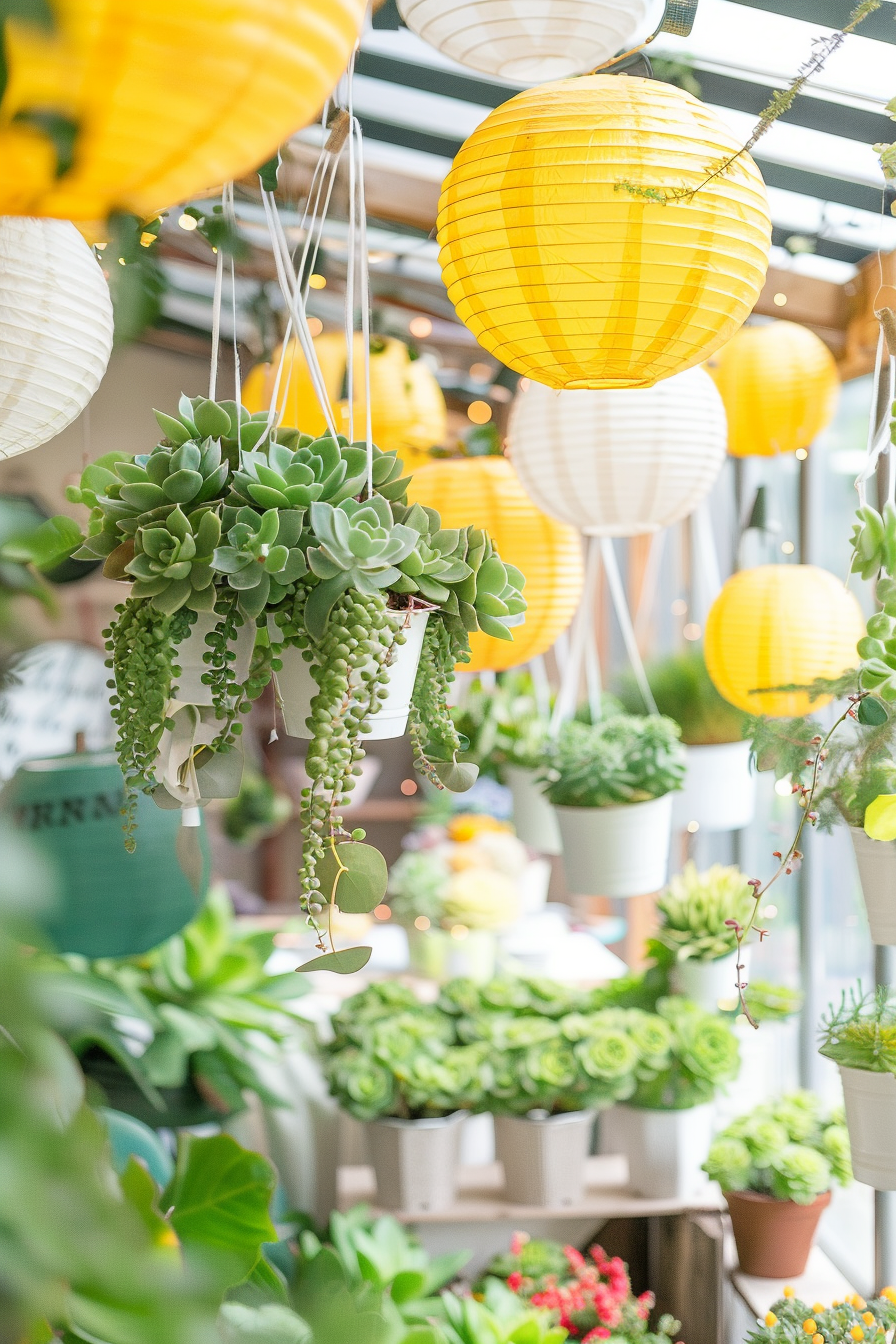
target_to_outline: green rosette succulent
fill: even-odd
[[[264,451],[242,452],[239,470],[234,473],[232,491],[237,499],[255,507],[286,509],[295,508],[307,510],[313,503],[321,501],[335,505],[362,492],[367,479],[367,455],[364,448],[349,447],[345,438],[334,439],[330,434],[316,438],[302,434],[295,449],[272,441]]]
[[[809,1204],[830,1188],[832,1179],[831,1167],[824,1155],[804,1145],[790,1144],[770,1163],[771,1181],[771,1192],[775,1198],[792,1201],[799,1204]]]
[[[232,468],[237,468],[240,452],[253,450],[263,444],[273,430],[272,418],[266,410],[252,413],[233,400],[215,401],[205,397],[188,398],[183,394],[179,400],[177,416],[170,416],[157,410],[154,414],[169,446],[176,448],[189,441],[216,440],[220,443],[222,454]],[[283,431],[274,431],[279,438]]]
[[[390,1070],[361,1050],[354,1048],[342,1052],[329,1060],[326,1072],[331,1092],[348,1113],[361,1121],[374,1119],[381,1115],[389,1113],[394,1101],[396,1089],[394,1077]]]
[[[273,507],[260,516],[253,508],[244,507],[235,511],[234,521],[227,531],[227,545],[216,547],[212,560],[213,570],[225,576],[227,584],[239,594],[239,606],[250,619],[256,619],[268,604],[274,605],[283,600],[292,584],[307,572],[305,553],[299,543],[302,531],[303,512],[295,509],[281,512]],[[226,519],[230,523],[231,511],[226,510]]]
[[[680,874],[672,877],[656,904],[663,921],[656,938],[681,961],[689,959],[706,962],[728,955],[737,948],[733,930],[727,922],[733,919],[746,927],[754,904],[753,891],[746,876],[735,866],[714,865],[700,873],[693,861],[688,861]]]
[[[605,1085],[610,1096],[628,1096],[634,1089],[634,1073],[639,1061],[639,1050],[631,1036],[624,1031],[610,1026],[601,1026],[591,1032],[574,1046],[575,1056],[590,1079]]]
[[[135,599],[147,598],[157,610],[170,615],[184,607],[197,612],[214,610],[216,598],[212,560],[221,532],[221,521],[214,512],[206,511],[191,518],[176,504],[163,521],[139,529],[131,546],[133,557],[124,567],[124,573],[134,578],[131,595]]]
[[[457,553],[471,572],[460,581],[447,584],[453,597],[446,606],[448,626],[460,635],[478,630],[505,641],[512,640],[511,628],[523,622],[527,605],[523,593],[525,578],[517,568],[502,561],[486,531],[471,526],[461,530]],[[454,616],[453,607],[456,601],[457,611]]]
[[[520,1079],[523,1089],[534,1097],[533,1105],[542,1099],[547,1110],[552,1106],[557,1096],[571,1089],[579,1077],[578,1061],[572,1047],[557,1035],[554,1039],[546,1040],[528,1048],[520,1061],[521,1072]]]
[[[812,1093],[798,1092],[762,1104],[749,1114],[737,1118],[714,1140],[704,1167],[711,1178],[718,1181],[723,1190],[750,1190],[803,1204],[810,1203],[837,1181],[845,1185],[852,1179],[848,1135],[839,1115],[823,1116],[818,1099]]]
[[[724,1191],[741,1191],[749,1188],[754,1162],[753,1154],[742,1138],[732,1136],[726,1130],[727,1137],[723,1136],[715,1140],[711,1146],[709,1154],[703,1166],[711,1180],[717,1181]]]
[[[832,1123],[823,1132],[821,1142],[822,1151],[830,1164],[833,1177],[839,1184],[846,1185],[852,1178],[851,1152],[848,1130],[844,1124]]]
[[[462,582],[472,575],[472,568],[461,558],[464,549],[460,529],[442,529],[440,516],[436,510],[415,504],[406,509],[392,509],[397,521],[415,530],[420,537],[415,548],[398,566],[401,575],[392,587],[395,592],[419,595],[424,600],[446,606],[447,611],[457,606],[456,596],[448,585]]]
[[[393,585],[399,577],[397,565],[409,555],[417,543],[418,535],[413,529],[394,522],[388,500],[375,495],[363,501],[348,499],[337,507],[324,503],[313,503],[310,509],[311,528],[319,545],[308,550],[308,564],[313,574],[320,582],[312,588],[305,603],[304,618],[306,628],[313,640],[323,638],[335,602],[351,588],[367,596],[375,596]]]

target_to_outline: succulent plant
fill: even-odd
[[[344,439],[337,440],[328,435],[314,439],[308,435],[301,435],[295,450],[281,443],[270,443],[267,449],[241,453],[241,466],[234,474],[232,490],[237,498],[251,505],[280,509],[295,508],[308,509],[312,503],[322,501],[335,505],[357,494],[363,489],[367,474],[367,457],[365,448],[349,447]]]
[[[451,604],[453,591],[446,585],[457,583],[469,578],[473,571],[460,556],[464,549],[460,529],[442,529],[440,516],[436,510],[415,504],[405,509],[393,508],[396,520],[413,529],[420,535],[414,551],[399,564],[400,577],[392,586],[394,592],[413,594],[437,604]]]
[[[132,598],[148,598],[159,611],[170,614],[185,606],[197,612],[215,610],[212,558],[221,534],[221,521],[213,511],[206,511],[190,519],[176,504],[163,522],[139,529],[133,542],[123,544],[107,559],[106,570],[115,558],[130,551],[133,557],[123,566],[124,572],[133,578]]]
[[[688,861],[680,874],[672,877],[656,904],[663,920],[656,938],[680,960],[710,961],[733,952],[737,945],[729,921],[734,919],[746,927],[753,905],[753,889],[749,886],[747,877],[737,868],[715,864],[703,872],[698,871],[693,861]]]
[[[410,527],[395,523],[387,500],[375,495],[363,501],[347,500],[337,508],[325,503],[312,504],[310,511],[311,527],[319,545],[308,550],[308,565],[320,582],[312,589],[305,606],[305,624],[312,639],[320,639],[325,632],[334,604],[350,587],[365,595],[372,596],[393,585],[399,577],[397,565],[412,552],[419,535]]]
[[[166,438],[166,443],[172,447],[180,447],[188,441],[219,440],[223,456],[233,469],[237,467],[240,452],[253,450],[263,443],[273,428],[270,415],[265,411],[252,413],[232,400],[214,401],[204,397],[191,398],[180,396],[177,416],[170,416],[157,410],[153,412]]]
[[[227,532],[228,545],[216,547],[211,563],[215,571],[226,576],[227,584],[239,594],[239,604],[245,615],[253,619],[258,617],[267,604],[281,602],[290,585],[308,571],[304,551],[298,544],[301,535],[303,514],[300,510],[279,511],[273,507],[260,516],[253,508],[245,507],[235,511],[232,523]],[[227,522],[231,521],[231,511],[227,511]]]
[[[836,1181],[845,1185],[852,1179],[848,1134],[838,1115],[824,1116],[818,1099],[810,1092],[798,1092],[762,1104],[747,1115],[738,1117],[715,1138],[703,1168],[712,1179],[718,1181],[724,1191],[748,1190],[803,1204],[811,1203]]]

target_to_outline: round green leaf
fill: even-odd
[[[368,947],[354,947],[335,952],[324,954],[311,960],[296,968],[297,972],[325,970],[338,974],[352,974],[362,969],[367,963],[373,950]]]
[[[889,717],[888,711],[880,699],[873,697],[865,697],[860,701],[858,709],[858,722],[868,726],[879,726],[886,722]]]
[[[441,783],[450,791],[457,793],[469,790],[475,783],[479,773],[479,766],[469,762],[444,762],[432,760],[432,764]]]
[[[318,862],[316,871],[321,883],[321,894],[324,899],[331,900],[345,913],[370,913],[381,903],[386,893],[388,877],[387,865],[382,855],[375,847],[356,841],[347,841],[336,846],[335,855],[331,849],[326,849],[322,859]]]

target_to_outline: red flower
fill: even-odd
[[[563,1248],[563,1252],[571,1268],[576,1272],[585,1266],[585,1260],[581,1253],[573,1246],[568,1245]]]
[[[605,1340],[609,1338],[611,1334],[610,1330],[604,1327],[596,1327],[583,1338],[582,1344],[593,1344],[594,1341],[601,1340]]]
[[[530,1240],[530,1234],[518,1231],[512,1235],[510,1246],[511,1253],[515,1256],[519,1256],[523,1248]]]
[[[508,1275],[507,1282],[509,1288],[515,1293],[519,1292],[523,1282],[523,1276],[521,1272],[517,1271],[513,1271]]]

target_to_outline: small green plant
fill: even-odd
[[[710,679],[702,652],[695,648],[690,652],[672,655],[647,665],[646,674],[659,713],[675,721],[680,726],[682,743],[692,746],[735,742],[742,739],[748,718],[722,697]],[[613,687],[625,710],[634,714],[643,713],[645,709],[643,698],[633,675],[629,674]]]
[[[504,770],[508,764],[536,770],[543,764],[548,726],[540,711],[529,672],[514,669],[497,675],[495,688],[486,689],[477,677],[466,690],[460,703],[452,711],[452,717],[461,737],[468,742],[463,757],[476,763],[484,774],[505,783]]]
[[[247,847],[255,846],[261,840],[281,829],[293,816],[293,803],[286,794],[277,791],[272,783],[263,775],[247,767],[243,771],[239,794],[225,804],[222,815],[222,828],[227,838],[233,843]]]
[[[671,1034],[668,1063],[640,1081],[628,1104],[649,1109],[686,1109],[712,1100],[720,1087],[736,1078],[740,1065],[740,1054],[737,1039],[729,1025],[717,1015],[706,1011],[687,999],[673,997],[660,999],[657,1004],[657,1014]]]
[[[841,1065],[867,1071],[896,1074],[896,998],[887,986],[864,994],[860,982],[857,988],[842,995],[839,1007],[830,1009],[822,1020],[820,1053]]]
[[[703,1168],[710,1177],[718,1182],[724,1192],[747,1190],[802,1204],[811,1203],[836,1182],[845,1186],[851,1179],[849,1137],[842,1115],[824,1116],[818,1099],[809,1092],[797,1092],[761,1105],[727,1126],[714,1140]]]
[[[803,995],[799,990],[758,980],[751,980],[746,996],[748,1009],[753,1020],[757,1022],[782,1022],[788,1020],[800,1012],[803,1002]]]
[[[795,1295],[792,1289],[785,1289],[785,1296],[774,1302],[762,1321],[747,1337],[746,1344],[795,1344],[801,1340],[816,1341],[820,1344],[840,1344],[844,1341],[855,1341],[860,1344],[862,1340],[888,1336],[896,1323],[896,1292],[890,1287],[882,1289],[880,1297],[868,1302],[855,1294],[824,1309],[818,1302],[810,1306]]]
[[[672,878],[656,903],[662,922],[656,936],[658,941],[673,954],[676,960],[712,961],[736,951],[736,941],[730,920],[746,923],[752,908],[753,893],[745,875],[737,868],[716,864],[701,873],[690,860],[680,873]]]
[[[687,764],[678,726],[669,718],[617,715],[591,726],[573,721],[563,724],[545,776],[545,793],[550,802],[558,806],[592,807],[632,803],[657,798],[682,786]]]

